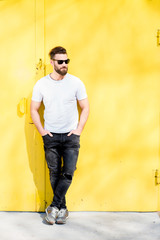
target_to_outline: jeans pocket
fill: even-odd
[[[50,138],[49,134],[47,134],[43,136],[42,137],[44,145],[48,145],[50,142]]]
[[[72,135],[77,137],[80,138],[80,135],[75,134],[73,133]]]
[[[44,135],[41,137],[44,139],[48,134]]]
[[[80,136],[75,134],[71,134],[69,138],[69,141],[68,142],[71,148],[73,147],[74,148],[80,148]]]

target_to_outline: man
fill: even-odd
[[[65,196],[72,181],[73,175],[76,168],[80,145],[80,136],[87,120],[89,113],[89,105],[85,87],[80,79],[67,73],[68,69],[68,64],[70,60],[68,59],[66,50],[62,47],[55,47],[49,52],[50,62],[53,67],[53,72],[42,78],[34,86],[31,104],[31,113],[32,119],[43,139],[45,152],[45,156],[49,170],[50,176],[50,180],[54,195],[52,203],[46,210],[46,220],[51,224],[55,223],[60,224],[66,223],[66,220],[68,216],[68,211],[66,205],[66,200]],[[44,116],[45,123],[43,128],[38,111],[43,100],[43,102],[45,107]],[[78,116],[77,100],[81,109],[80,120]]]

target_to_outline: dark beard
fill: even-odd
[[[63,76],[65,76],[67,73],[68,69],[67,68],[61,69],[63,70],[55,68],[55,71],[59,74]]]

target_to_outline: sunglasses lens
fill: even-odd
[[[57,60],[58,64],[63,64],[63,60],[58,60],[58,62]]]
[[[65,62],[67,65],[70,61],[70,59],[67,59]]]

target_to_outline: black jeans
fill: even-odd
[[[52,188],[54,194],[53,199],[51,206],[55,206],[60,209],[62,208],[66,208],[66,200],[65,196],[70,185],[71,184],[74,172],[76,169],[76,165],[78,158],[79,150],[80,146],[79,141],[80,143],[80,136],[73,134],[67,137],[68,133],[59,134],[55,133],[52,133],[53,137],[51,137],[48,135],[43,136],[44,148],[45,152],[45,156],[49,170],[50,176],[50,180]]]

